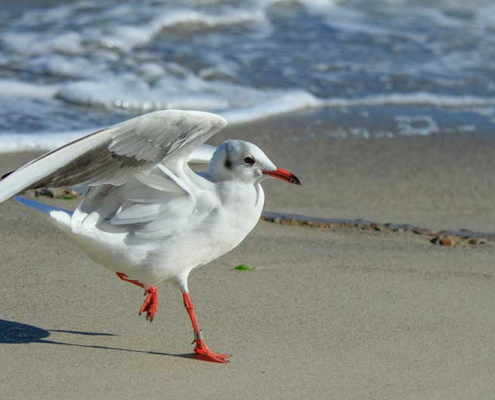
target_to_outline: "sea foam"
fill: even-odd
[[[305,91],[294,91],[281,94],[254,105],[232,109],[212,111],[224,117],[230,125],[248,123],[276,116],[308,109],[329,108],[378,107],[390,105],[403,106],[419,106],[472,109],[475,114],[478,107],[495,107],[495,98],[486,98],[471,96],[442,96],[426,93],[396,94],[367,97],[356,99],[337,98],[333,99],[319,99]],[[96,126],[91,129],[63,132],[39,132],[27,134],[15,133],[0,133],[0,153],[7,153],[25,151],[43,151],[52,150],[80,137],[103,128]],[[400,123],[403,134],[414,135],[422,135],[434,133],[439,131],[439,127],[431,122],[431,118],[426,116],[416,117],[399,116],[395,119]],[[184,109],[205,109],[206,107],[201,108],[188,107]]]
[[[273,116],[309,108],[317,107],[320,102],[313,96],[305,92],[295,92],[285,94],[261,104],[255,106],[226,111],[216,112],[225,118],[230,125],[246,123]],[[49,151],[64,145],[83,136],[102,129],[104,127],[94,127],[93,129],[64,132],[39,132],[27,134],[15,133],[0,133],[0,153],[9,153],[25,151]]]

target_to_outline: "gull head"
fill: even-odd
[[[274,177],[294,184],[301,185],[300,181],[296,176],[289,172],[276,167],[259,147],[249,142],[238,140],[229,140],[221,144],[214,153],[209,166],[209,174],[215,182],[233,180],[251,184],[258,183],[269,177]]]

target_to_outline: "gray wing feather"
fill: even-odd
[[[169,160],[166,164],[186,162],[190,153],[226,125],[225,120],[215,114],[192,111],[164,110],[140,116],[82,138],[62,147],[35,160],[16,171],[0,182],[0,203],[24,190],[41,187],[52,187],[83,184],[93,186],[109,184],[116,186],[122,185],[139,172],[149,171],[165,159]]]

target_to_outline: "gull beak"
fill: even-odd
[[[300,181],[296,176],[289,172],[280,168],[275,169],[277,170],[263,170],[262,172],[266,175],[280,179],[296,185],[301,185]]]

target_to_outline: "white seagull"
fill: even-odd
[[[140,310],[150,322],[154,319],[158,304],[157,283],[164,281],[176,282],[182,293],[184,304],[193,326],[195,351],[200,359],[222,363],[227,362],[228,355],[214,353],[205,344],[194,311],[187,284],[188,274],[195,268],[211,262],[238,246],[258,222],[264,203],[264,194],[260,182],[271,176],[300,186],[300,180],[289,172],[276,167],[258,147],[245,141],[231,140],[224,142],[217,148],[202,144],[225,126],[227,122],[219,116],[206,112],[167,110],[143,115],[89,135],[38,158],[4,177],[0,184],[0,203],[27,189],[73,185],[88,185],[90,189],[74,212],[69,211],[17,197],[18,201],[38,211],[75,241],[95,262],[116,273],[119,278],[144,288],[147,296]],[[208,173],[196,173],[189,167],[188,162],[209,163]]]

